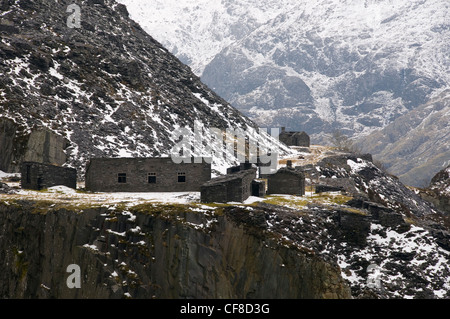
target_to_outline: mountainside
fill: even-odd
[[[448,168],[435,176],[428,190],[437,195],[430,200],[418,190],[412,190],[374,164],[370,154],[354,154],[318,145],[291,149],[281,144],[202,83],[199,77],[130,18],[126,7],[113,0],[0,0],[0,298],[181,298],[450,298],[450,219],[444,208],[448,186]],[[205,7],[229,16],[221,26],[234,25],[232,34],[223,33],[225,48],[220,45],[220,28],[202,35],[215,34],[218,56],[197,54],[195,61],[200,71],[202,59],[212,58],[203,75],[223,57],[224,76],[252,73],[261,83],[258,88],[249,80],[240,79],[238,89],[251,93],[278,82],[280,104],[302,101],[300,107],[302,116],[310,115],[308,124],[322,134],[332,129],[332,125],[315,90],[332,79],[334,88],[322,88],[336,104],[336,118],[347,124],[357,117],[351,110],[358,104],[344,105],[340,99],[352,97],[358,102],[365,91],[384,97],[386,86],[393,87],[398,83],[376,73],[362,86],[354,85],[338,90],[349,66],[346,51],[327,52],[341,40],[320,29],[315,33],[291,32],[291,26],[302,20],[312,23],[324,14],[325,6],[288,2],[283,6],[274,2],[204,2]],[[21,160],[34,159],[78,168],[81,175],[89,157],[142,157],[170,155],[179,139],[178,131],[198,139],[187,143],[187,148],[204,146],[193,155],[203,156],[209,147],[215,153],[213,167],[216,174],[238,161],[233,147],[224,149],[219,142],[226,127],[240,129],[247,133],[248,140],[283,155],[279,167],[289,163],[305,176],[306,196],[272,194],[261,197],[250,197],[243,203],[202,203],[200,192],[174,193],[97,193],[57,186],[39,191],[21,189],[17,170]],[[446,142],[448,104],[444,63],[429,74],[419,67],[410,73],[403,69],[404,89],[396,101],[402,105],[397,111],[387,104],[377,114],[381,116],[392,109],[399,121],[409,107],[415,115],[405,119],[408,126],[398,134],[442,139],[443,152]],[[322,71],[315,88],[284,58],[284,45],[279,42],[279,65],[268,63],[263,53],[273,50],[269,26],[297,44],[324,36],[322,49],[336,58],[336,64],[314,64],[313,79]],[[430,25],[429,42],[422,44],[424,50],[440,50],[446,46],[431,35],[446,35],[446,27],[436,28],[442,13],[440,2],[368,2],[368,7],[402,9],[409,14],[436,14]],[[338,1],[330,1],[329,23],[333,27],[352,22],[341,18],[345,12]],[[74,264],[80,267],[81,288],[69,288],[67,267]],[[200,22],[191,26],[208,30],[208,22],[180,5],[176,22],[185,15]],[[238,42],[244,45],[234,52],[249,65],[244,70],[227,55],[236,49]],[[359,49],[353,35],[337,28],[338,33],[352,43],[348,48]],[[370,51],[366,62],[378,70],[378,55]],[[382,29],[405,17],[398,15],[377,24]],[[259,64],[249,63],[255,45],[261,51]],[[271,110],[269,102],[266,111],[283,116],[282,108]],[[358,21],[363,6],[355,6],[353,13]],[[248,14],[245,20],[234,20],[237,14]],[[363,128],[354,126],[354,132],[367,133]],[[189,53],[187,47],[178,46],[180,52]],[[230,77],[226,85],[233,86],[236,82]],[[161,8],[173,2],[157,2]],[[279,125],[295,128],[284,120]],[[222,15],[211,15],[220,23]],[[262,8],[254,12],[249,4]],[[217,136],[211,128],[221,129]],[[383,146],[373,151],[383,152]]]
[[[253,0],[238,1],[204,0],[186,0],[182,1],[170,0],[117,0],[126,5],[130,12],[132,18],[136,21],[148,32],[185,63],[189,65],[197,75],[201,75],[206,65],[223,49],[229,45],[244,38],[253,31],[289,8],[293,7],[297,1],[291,0],[282,1],[270,0],[264,2]]]
[[[351,138],[361,138],[390,124],[396,119],[419,107],[424,107],[450,89],[450,42],[450,5],[446,0],[314,1],[257,2],[252,0],[240,1],[159,1],[129,0],[121,0],[129,9],[133,17],[147,30],[190,65],[208,86],[262,127],[284,127],[294,130],[304,130],[311,134],[313,143],[320,144],[329,143],[329,134],[338,128]],[[407,165],[408,169],[420,171],[424,162],[433,163],[431,168],[425,168],[418,184],[431,178],[444,163],[440,138],[448,134],[448,127],[424,128],[435,133],[428,135],[427,154],[422,154],[421,164]],[[393,172],[401,176],[402,181],[409,183],[413,178],[401,166],[410,159],[410,151],[404,154],[397,154],[397,159],[383,154],[379,156]],[[388,143],[383,146],[387,151],[393,143],[419,148],[426,145],[402,135],[391,135]],[[365,145],[372,149],[381,146]]]
[[[446,91],[429,102],[416,108],[395,120],[383,129],[373,133],[356,141],[359,148],[366,152],[370,153],[384,164],[392,174],[396,175],[406,184],[411,186],[422,187],[428,186],[433,175],[440,170],[442,166],[449,163],[450,155],[450,91]]]
[[[173,0],[163,3],[155,1],[155,7],[146,7],[140,0],[120,0],[130,8],[132,16],[170,48],[184,56],[191,48],[191,55],[185,59],[192,62],[201,73],[202,79],[228,101],[240,109],[245,110],[265,125],[282,124],[286,119],[283,114],[268,111],[280,110],[298,113],[296,124],[288,123],[291,128],[305,128],[314,133],[322,132],[323,127],[307,126],[309,116],[317,124],[343,126],[353,133],[365,133],[384,126],[400,115],[428,101],[429,97],[449,86],[448,64],[448,22],[449,4],[443,0],[423,1],[368,1],[355,3],[338,1],[295,2],[289,1],[281,6],[272,1],[261,3],[253,1],[190,1],[177,4]],[[224,48],[217,53],[219,40]],[[276,120],[264,114],[277,114]],[[199,58],[203,60],[203,66],[197,66]],[[240,34],[233,33],[237,29],[241,30]]]
[[[318,190],[320,185],[341,186],[342,191],[315,193],[308,191],[306,196],[270,195],[260,198],[252,197],[243,203],[201,203],[199,193],[140,194],[86,193],[58,187],[42,191],[19,190],[12,185],[9,194],[0,195],[0,227],[2,239],[0,245],[0,298],[186,298],[190,299],[207,298],[277,299],[284,298],[450,298],[450,268],[449,264],[450,238],[448,216],[440,212],[394,178],[382,172],[367,157],[354,154],[336,154],[301,167]],[[81,289],[69,289],[66,284],[67,266],[75,263],[81,267]]]
[[[80,15],[80,28],[73,27],[76,11],[71,10],[72,1],[11,1],[1,0],[0,29],[1,34],[0,51],[0,113],[3,120],[0,126],[16,137],[13,142],[6,140],[5,145],[13,145],[14,152],[20,153],[33,131],[44,128],[53,132],[67,141],[66,149],[69,165],[82,170],[88,158],[94,156],[167,156],[180,137],[171,135],[178,128],[188,128],[188,132],[192,132],[196,122],[205,145],[214,146],[213,137],[207,128],[239,128],[252,135],[251,139],[260,141],[260,145],[271,145],[277,141],[258,129],[256,125],[209,89],[182,63],[143,30],[139,25],[129,18],[126,7],[111,0],[99,0],[79,1]],[[233,153],[223,158],[216,157],[212,167],[219,171],[237,160]],[[197,150],[196,155],[208,155]]]
[[[446,213],[450,213],[450,165],[438,172],[431,180],[430,184],[425,188],[419,190],[419,195],[426,200],[432,203],[439,209]]]

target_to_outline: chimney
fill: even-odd
[[[281,131],[282,133],[285,132],[285,127],[281,127]]]
[[[292,168],[292,160],[287,160],[287,165],[286,163],[287,168],[293,169]]]

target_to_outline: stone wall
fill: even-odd
[[[290,194],[302,196],[305,195],[305,179],[304,174],[300,172],[293,169],[281,168],[275,173],[267,176],[268,182],[268,194]]]
[[[77,177],[77,173],[76,169],[34,162],[23,162],[21,170],[21,187],[24,189],[30,189],[39,190],[48,188],[54,186],[65,186],[76,189]]]
[[[18,166],[22,155],[23,156],[28,136],[23,133],[17,125],[12,120],[4,118],[0,118],[0,170],[7,172],[18,172]]]
[[[250,169],[244,170],[218,177],[201,186],[201,201],[206,203],[211,202],[219,202],[223,203],[230,202],[242,202],[252,195],[252,183],[256,176],[256,171],[255,167]]]
[[[85,186],[87,190],[97,192],[173,192],[200,191],[200,186],[211,179],[211,164],[204,161],[201,163],[183,163],[177,164],[173,162],[171,158],[97,158],[91,159],[87,166]],[[125,180],[119,183],[119,174],[126,174]],[[155,182],[149,183],[149,173],[153,178]],[[184,182],[179,180],[179,176],[184,176]]]
[[[289,146],[310,147],[310,139],[309,135],[305,132],[293,132],[282,130],[282,131],[279,135],[279,140],[285,144]]]

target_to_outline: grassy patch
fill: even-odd
[[[285,206],[296,209],[301,209],[305,208],[310,204],[326,206],[339,205],[343,205],[351,199],[353,198],[342,194],[330,193],[321,193],[319,194],[315,194],[302,196],[286,195],[269,195],[265,197],[263,201],[266,203],[281,206]]]

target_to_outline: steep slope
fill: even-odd
[[[450,165],[438,172],[431,180],[430,184],[425,188],[419,190],[419,195],[426,200],[434,204],[436,208],[442,210],[443,212],[450,213]]]
[[[282,125],[314,133],[319,137],[333,129],[342,128],[352,136],[364,134],[385,126],[397,117],[426,102],[434,95],[449,87],[448,58],[449,53],[448,40],[448,4],[443,1],[385,1],[352,4],[340,2],[303,2],[260,27],[245,38],[227,47],[206,66],[201,78],[232,104],[245,112],[262,125]]]
[[[73,1],[0,1],[1,14],[0,71],[0,103],[1,117],[13,120],[21,137],[40,127],[44,127],[67,139],[70,144],[66,151],[69,158],[69,164],[82,170],[87,159],[92,156],[167,156],[180,137],[172,134],[177,128],[187,127],[192,132],[197,121],[206,145],[211,145],[212,136],[206,132],[207,128],[239,128],[253,135],[252,139],[260,139],[261,145],[272,145],[273,140],[253,123],[209,89],[183,64],[143,30],[139,25],[129,18],[126,8],[112,0],[91,0],[78,2],[80,10],[80,28],[74,27],[76,12],[72,8]],[[235,161],[234,153],[222,159],[218,158],[213,167],[220,171],[225,166]],[[205,155],[200,150],[195,155]]]
[[[450,160],[450,91],[445,91],[439,96],[398,118],[383,129],[360,139],[356,143],[361,149],[372,154],[377,159],[384,163],[389,171],[399,177],[401,181],[407,185],[418,187],[424,187],[428,185],[432,176],[438,172]]]

